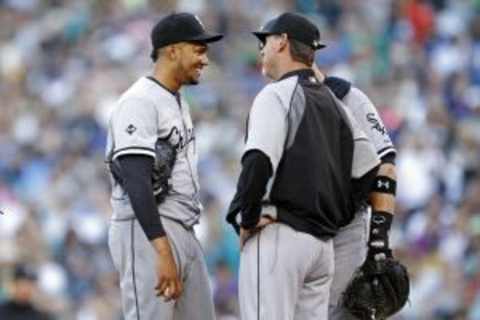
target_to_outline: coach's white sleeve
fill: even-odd
[[[343,101],[351,112],[354,118],[373,144],[378,155],[382,157],[387,154],[396,151],[385,127],[375,107],[370,99],[360,90],[358,88],[352,87],[349,93],[344,97]]]
[[[139,154],[151,156],[155,158],[155,144],[158,134],[157,122],[158,122],[156,110],[154,105],[143,99],[131,98],[127,98],[119,103],[113,113],[111,121],[112,131],[112,135],[114,146],[113,159],[125,154]]]
[[[244,154],[251,150],[259,150],[267,155],[271,163],[273,172],[275,172],[283,153],[287,129],[287,125],[286,110],[276,92],[268,85],[258,94],[254,101],[249,115],[247,133],[247,139]]]

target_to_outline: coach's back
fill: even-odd
[[[277,81],[265,87],[258,95],[251,111],[272,119],[270,126],[282,126],[283,135],[270,137],[281,140],[267,146],[256,140],[259,131],[248,130],[246,151],[258,149],[269,155],[273,170],[272,183],[264,198],[265,202],[275,206],[278,220],[289,225],[298,231],[306,232],[318,238],[329,238],[335,235],[338,228],[350,222],[352,210],[350,183],[354,144],[350,123],[342,108],[338,106],[328,88],[317,80],[310,69],[302,69],[287,73]],[[272,149],[272,145],[277,145],[279,150]]]

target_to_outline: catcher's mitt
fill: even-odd
[[[342,302],[345,308],[353,315],[362,320],[385,319],[399,311],[405,304],[408,299],[409,293],[409,278],[407,270],[400,262],[392,258],[388,258],[378,261],[371,259],[367,259],[363,265],[358,268],[354,274],[343,295]]]
[[[156,157],[153,170],[152,181],[153,189],[155,198],[157,203],[162,203],[170,189],[170,185],[168,182],[171,176],[176,158],[177,153],[175,147],[170,144],[167,140],[158,139],[155,146]]]

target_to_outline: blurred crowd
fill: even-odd
[[[151,27],[162,15],[174,11],[188,11],[198,14],[209,28],[226,34],[225,40],[209,47],[210,64],[202,76],[203,84],[183,90],[192,107],[200,156],[199,167],[205,212],[196,231],[205,249],[219,320],[238,320],[237,292],[238,248],[237,236],[224,221],[226,209],[235,190],[247,114],[254,96],[266,82],[259,73],[257,42],[249,33],[274,16],[285,11],[296,11],[307,15],[316,22],[328,47],[317,54],[317,62],[327,74],[344,77],[366,92],[375,103],[397,147],[398,193],[396,216],[391,236],[396,256],[408,265],[412,279],[410,302],[395,319],[480,319],[480,0],[76,0],[0,0],[0,302],[11,300],[18,263],[34,267],[36,294],[31,295],[32,305],[58,319],[95,320],[122,319],[117,276],[112,265],[106,242],[110,213],[109,188],[104,161],[107,118],[116,98],[136,79],[151,72],[149,35]]]

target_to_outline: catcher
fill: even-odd
[[[393,259],[389,244],[388,234],[393,219],[396,185],[395,162],[396,151],[377,111],[370,99],[362,92],[343,79],[335,77],[325,77],[315,64],[313,68],[318,79],[326,84],[335,95],[350,111],[361,128],[375,147],[381,160],[381,164],[374,180],[372,188],[360,186],[370,191],[368,198],[371,209],[370,225],[366,225],[368,221],[367,203],[361,204],[352,222],[339,230],[334,239],[335,263],[335,273],[330,292],[329,319],[337,320],[360,319],[384,319],[399,311],[405,305],[409,292],[409,281],[406,268]],[[361,198],[368,199],[363,194]],[[369,228],[368,238],[366,232]]]

